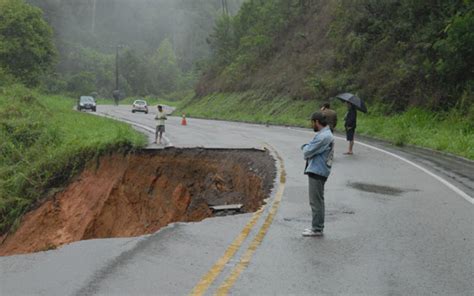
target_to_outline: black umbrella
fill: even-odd
[[[355,106],[356,108],[362,112],[367,113],[367,109],[363,100],[356,96],[350,93],[343,93],[336,96],[340,100],[348,102]]]

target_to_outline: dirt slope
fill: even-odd
[[[152,233],[172,222],[183,221],[198,221],[214,215],[208,205],[220,205],[238,203],[244,204],[243,211],[254,211],[260,207],[270,191],[275,173],[273,158],[266,152],[248,150],[244,151],[171,149],[155,152],[142,152],[137,154],[105,156],[94,162],[89,163],[85,170],[69,186],[46,201],[37,209],[25,215],[18,230],[13,234],[5,238],[0,247],[0,255],[20,254],[50,249],[72,242],[85,239],[135,236]]]

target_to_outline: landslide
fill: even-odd
[[[89,162],[84,170],[63,190],[53,194],[34,210],[24,216],[17,231],[1,238],[0,251],[1,256],[41,251],[51,249],[75,241],[98,238],[127,237],[153,233],[170,223],[198,221],[215,215],[209,207],[213,205],[243,204],[242,212],[252,212],[260,208],[270,193],[275,175],[274,159],[266,152],[255,150],[166,149],[159,151],[143,151],[131,154],[111,154]]]

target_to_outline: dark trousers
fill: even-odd
[[[309,200],[312,212],[312,231],[323,231],[324,227],[325,212],[324,191],[325,180],[321,178],[315,178],[310,175],[308,178],[309,182]]]

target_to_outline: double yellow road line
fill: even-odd
[[[241,274],[249,264],[253,255],[262,242],[272,222],[280,204],[284,191],[286,180],[286,175],[283,160],[274,149],[269,148],[277,158],[279,163],[279,182],[273,203],[263,224],[245,252],[227,277],[217,289],[215,295],[227,295]],[[204,295],[212,284],[221,273],[226,265],[242,246],[248,236],[264,212],[264,207],[254,213],[252,217],[237,237],[226,250],[224,254],[213,266],[193,289],[190,295],[196,296],[200,295]]]

